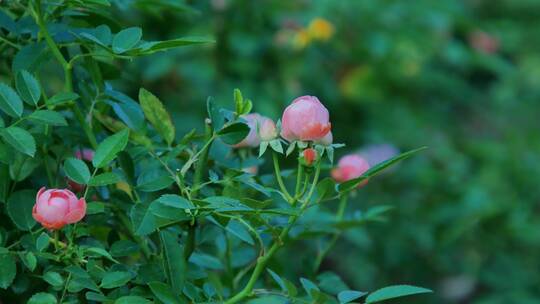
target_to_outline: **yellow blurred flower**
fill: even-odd
[[[314,18],[310,23],[307,30],[311,38],[315,40],[319,40],[326,41],[333,36],[335,30],[333,24],[327,20],[323,18]]]
[[[310,43],[311,39],[310,35],[309,34],[306,30],[302,29],[301,29],[297,31],[294,37],[293,44],[294,47],[298,49],[302,49],[304,48]]]

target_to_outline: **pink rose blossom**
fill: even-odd
[[[262,139],[263,140],[270,140],[274,139],[277,135],[277,133],[274,122],[269,118],[261,115],[257,113],[250,113],[252,114],[243,115],[242,117],[247,123],[250,128],[250,131],[246,138],[245,138],[239,143],[233,146],[236,148],[252,147],[258,147]]]
[[[331,173],[332,177],[338,182],[343,182],[359,177],[369,169],[370,167],[367,161],[360,156],[355,154],[350,154],[343,157],[339,160],[337,168],[333,169]],[[366,184],[368,180],[366,180],[359,185],[362,186]]]
[[[289,141],[293,141],[297,140],[304,141],[315,141],[323,138],[331,131],[331,124],[329,121],[329,112],[319,100],[317,97],[311,96],[302,96],[295,99],[285,110],[282,117],[282,127],[281,136]]]
[[[81,220],[86,214],[86,202],[84,198],[78,199],[74,193],[66,189],[51,189],[47,190],[43,186],[36,195],[36,202],[33,208],[32,215],[34,219],[47,229],[55,230],[60,229],[67,224],[75,223]]]
[[[272,119],[265,117],[261,117],[261,121],[259,123],[259,135],[261,140],[264,141],[270,141],[276,138],[278,134],[277,133],[276,125]]]
[[[317,141],[315,142],[322,145],[327,146],[331,145],[333,142],[333,136],[332,132],[328,132],[324,137]]]

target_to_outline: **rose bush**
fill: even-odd
[[[112,79],[121,60],[132,59],[183,46],[213,42],[203,38],[179,38],[162,41],[146,41],[140,27],[111,29],[107,11],[108,1],[68,1],[61,4],[37,0],[25,2],[10,2],[1,10],[2,53],[10,68],[0,87],[0,197],[3,221],[0,230],[0,295],[1,303],[229,303],[347,303],[355,301],[374,303],[403,296],[431,292],[424,288],[407,285],[388,286],[369,293],[349,287],[336,274],[319,271],[320,265],[344,230],[380,219],[384,210],[377,209],[351,214],[346,213],[347,200],[369,179],[388,167],[414,154],[416,150],[392,157],[370,168],[360,157],[340,161],[331,178],[326,177],[332,168],[334,150],[344,145],[333,143],[329,111],[315,96],[303,96],[296,99],[284,110],[281,121],[276,124],[269,118],[250,112],[257,103],[244,98],[238,89],[234,93],[234,110],[218,107],[211,98],[207,103],[207,119],[201,122],[204,130],[179,134],[169,114],[158,96],[143,88],[139,89],[137,98],[124,94]],[[278,251],[287,251],[291,242],[311,242],[313,236],[326,241],[318,252],[301,252],[313,256],[313,263],[297,278],[285,278],[278,273],[287,265],[271,264]],[[272,157],[273,173],[257,171],[257,167],[267,157]],[[294,170],[282,170],[284,161],[294,162]],[[318,213],[328,220],[321,222],[312,213]],[[253,154],[253,148],[258,148],[258,159]]]

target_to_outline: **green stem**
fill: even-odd
[[[56,253],[59,249],[59,230],[55,230],[54,233],[54,243],[55,251]]]
[[[284,245],[289,232],[297,221],[302,215],[307,207],[313,193],[311,190],[302,206],[301,206],[299,214],[291,216],[286,227],[281,232],[278,238],[274,242],[268,251],[262,256],[258,258],[252,274],[245,287],[239,292],[228,300],[223,303],[225,304],[233,304],[238,302],[251,295],[254,287],[258,279],[269,261],[278,250],[278,249]],[[317,170],[312,183],[312,190],[316,186],[319,176],[321,163],[317,163]]]
[[[328,253],[335,244],[341,235],[341,231],[336,231],[333,235],[331,239],[328,243],[324,249],[319,252],[314,263],[313,270],[314,273],[317,273],[323,260]],[[336,222],[340,222],[343,218],[347,204],[348,200],[348,195],[343,195],[341,196],[336,216]]]
[[[193,190],[191,195],[194,199],[197,195],[199,190],[200,183],[201,184],[205,169],[206,169],[206,165],[210,148],[214,138],[213,133],[213,129],[210,124],[207,123],[205,126],[205,135],[206,143],[200,151],[201,155],[197,161],[197,165],[195,171],[193,182]]]
[[[275,176],[277,180],[279,186],[282,192],[291,205],[294,200],[294,198],[290,195],[285,186],[281,175],[280,167],[277,152],[273,151],[272,150],[273,161],[275,172]]]
[[[298,163],[297,175],[295,193],[295,198],[299,198],[300,194],[302,181],[302,177],[304,172],[304,167],[300,161]]]
[[[184,257],[186,261],[187,261],[193,252],[195,248],[196,232],[196,223],[191,224],[190,222],[188,229],[186,243],[184,249]]]

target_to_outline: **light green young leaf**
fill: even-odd
[[[0,83],[0,109],[10,116],[18,118],[21,117],[23,110],[23,105],[22,101],[17,93],[9,86],[3,83]]]
[[[129,129],[125,129],[107,138],[102,142],[101,142],[96,150],[94,157],[92,161],[94,167],[99,168],[105,167],[110,162],[115,159],[116,155],[125,148],[128,142],[129,136]]]
[[[28,300],[27,304],[57,304],[57,300],[55,296],[49,293],[40,292],[35,294]]]
[[[145,116],[155,129],[158,133],[167,143],[169,146],[174,141],[175,135],[175,129],[170,116],[160,100],[154,95],[150,92],[141,87],[139,94],[139,101]]]
[[[21,98],[27,103],[34,106],[37,105],[41,95],[41,88],[38,82],[32,74],[25,70],[22,70],[17,73],[15,80],[16,84],[16,88],[19,93]]]
[[[75,158],[68,158],[64,163],[64,170],[67,176],[72,180],[80,184],[86,184],[89,182],[91,175],[89,170],[86,164],[82,160]]]
[[[341,304],[349,303],[367,294],[366,292],[363,292],[351,290],[347,290],[339,292],[338,297],[338,299],[340,303]]]
[[[36,151],[36,146],[35,141],[32,135],[27,131],[21,128],[17,127],[9,127],[0,131],[0,135],[4,140],[4,141],[10,145],[15,149],[20,152],[33,157]]]

